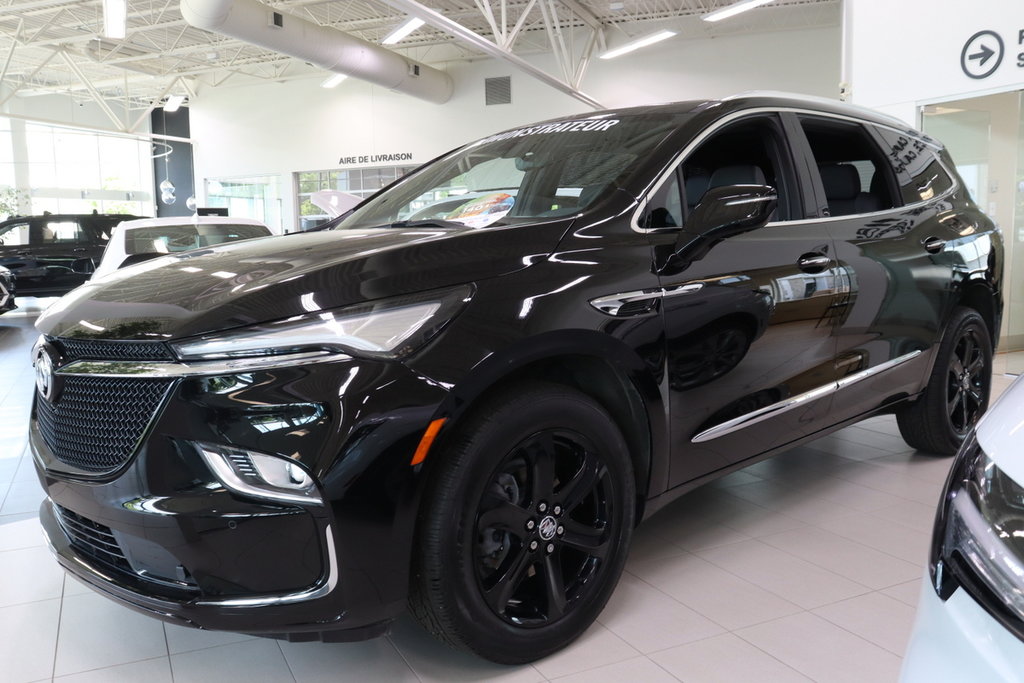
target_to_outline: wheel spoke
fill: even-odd
[[[959,360],[963,363],[970,363],[975,355],[976,347],[976,343],[972,334],[968,334],[963,337],[963,353],[959,355]]]
[[[485,600],[496,613],[501,614],[525,576],[531,564],[531,555],[525,548],[521,547],[515,557],[510,561],[502,575],[497,579],[491,588],[483,591]]]
[[[972,376],[977,376],[984,371],[985,367],[984,357],[980,353],[977,358],[968,365],[967,372]]]
[[[564,520],[565,531],[560,541],[565,545],[597,558],[604,559],[607,553],[608,539],[604,529],[594,528],[573,520]]]
[[[565,613],[566,603],[566,593],[564,580],[562,576],[561,569],[553,554],[548,554],[543,560],[542,571],[548,608],[547,616],[549,620],[557,619]]]
[[[568,512],[572,511],[590,494],[598,483],[605,470],[603,466],[596,457],[586,452],[582,468],[565,484],[560,493],[563,508]]]
[[[958,380],[965,370],[961,357],[954,353],[950,363],[950,371]]]
[[[535,503],[540,500],[550,497],[554,488],[555,464],[555,442],[551,432],[544,432],[525,448],[529,460],[532,502]]]
[[[507,501],[501,501],[496,506],[489,509],[480,514],[477,527],[481,530],[490,528],[509,531],[518,536],[522,537],[527,521],[532,517],[527,510]]]
[[[948,413],[952,419],[963,399],[963,391],[958,387],[957,387],[952,398],[948,404]]]

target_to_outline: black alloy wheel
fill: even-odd
[[[592,398],[566,387],[538,383],[521,385],[482,406],[437,457],[445,459],[434,472],[421,517],[410,608],[426,628],[449,643],[503,664],[533,661],[562,648],[584,632],[603,608],[622,571],[634,518],[635,498],[631,460],[623,438],[610,415]]]
[[[964,437],[971,427],[978,421],[986,406],[991,370],[976,329],[970,327],[957,340],[947,371],[947,407],[950,423],[956,433]]]
[[[992,372],[992,343],[987,327],[979,314],[971,308],[956,308],[938,351],[928,384],[918,400],[897,412],[897,420],[902,437],[910,445],[924,452],[939,455],[953,455],[988,407]]]

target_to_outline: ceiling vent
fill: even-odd
[[[511,93],[510,76],[503,77],[485,78],[485,105],[511,104]]]

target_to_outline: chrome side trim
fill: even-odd
[[[923,350],[917,350],[912,352],[880,364],[849,376],[841,378],[837,381],[837,388],[841,389],[858,382],[896,367],[905,363],[922,354]]]
[[[339,572],[334,540],[330,524],[326,526],[325,537],[328,553],[328,575],[326,581],[318,587],[313,588],[299,592],[246,598],[231,598],[216,600],[202,600],[195,604],[205,606],[234,607],[263,607],[289,604],[322,598],[328,595],[336,588],[339,578]]]
[[[351,360],[352,356],[346,354],[326,351],[313,351],[283,355],[187,362],[101,361],[80,360],[70,363],[58,369],[55,374],[70,376],[130,377],[151,377],[174,378],[197,376],[226,375],[285,367],[290,367],[320,363]]]
[[[598,310],[608,315],[617,316],[624,305],[641,301],[655,300],[698,292],[704,287],[704,283],[691,283],[687,284],[658,289],[640,290],[591,299],[589,303]]]
[[[732,419],[703,431],[692,437],[691,443],[700,443],[724,436],[824,397],[856,383],[894,368],[907,362],[920,355],[923,351],[917,350],[846,377]]]

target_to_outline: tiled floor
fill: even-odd
[[[33,378],[27,352],[35,337],[32,310],[0,316],[0,680],[6,682],[229,681],[507,681],[511,682],[692,681],[895,681],[912,621],[938,492],[950,461],[918,455],[900,440],[892,417],[877,417],[710,484],[662,510],[638,529],[624,577],[598,622],[573,647],[528,667],[500,667],[439,645],[406,617],[398,622],[389,637],[358,644],[296,644],[185,629],[144,617],[102,598],[65,575],[52,560],[37,527],[36,511],[42,496],[24,448]],[[1009,385],[1005,355],[997,358],[996,391]]]

